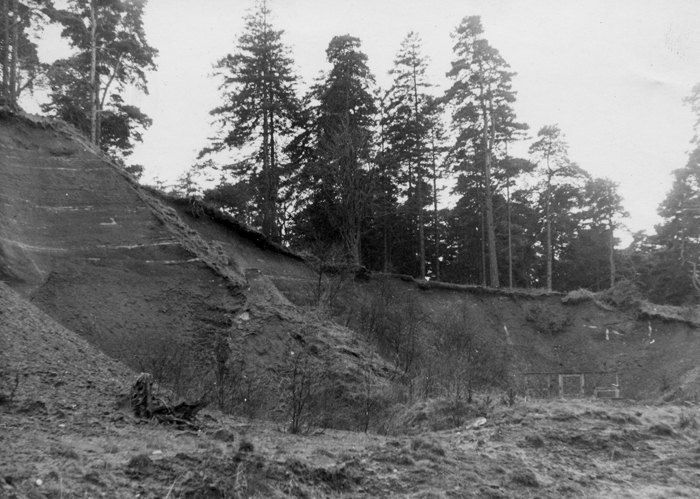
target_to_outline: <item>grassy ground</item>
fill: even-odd
[[[0,460],[0,484],[6,497],[29,498],[90,497],[418,497],[428,498],[459,497],[542,498],[579,497],[649,498],[696,497],[700,494],[700,450],[695,412],[677,407],[641,407],[621,403],[563,400],[544,402],[520,402],[512,407],[498,407],[484,420],[469,421],[462,427],[440,432],[421,431],[413,435],[380,436],[327,430],[303,435],[289,435],[273,424],[235,419],[211,411],[200,418],[201,431],[184,431],[134,419],[127,411],[115,411],[106,400],[93,399],[90,406],[47,404],[31,393],[1,408],[3,456]]]

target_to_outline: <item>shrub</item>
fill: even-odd
[[[547,334],[551,336],[555,336],[566,332],[573,323],[571,316],[567,313],[558,313],[545,305],[538,304],[531,307],[526,314],[526,319],[540,334]]]
[[[439,366],[440,375],[449,398],[465,398],[468,403],[472,401],[472,392],[492,388],[506,386],[508,377],[507,373],[508,355],[506,349],[501,349],[482,333],[489,327],[475,321],[466,305],[461,308],[454,310],[439,317],[434,324],[433,341],[434,345],[432,362]]]
[[[377,353],[393,362],[403,377],[413,377],[421,356],[421,352],[426,348],[423,341],[423,331],[426,324],[426,318],[419,305],[415,293],[401,291],[399,287],[387,280],[382,280],[379,285],[378,296],[371,296],[360,305],[359,322],[359,329],[369,341],[376,346]]]
[[[596,298],[596,294],[586,289],[581,288],[570,292],[561,299],[561,302],[566,305],[572,305],[580,303],[587,301],[594,301]]]
[[[279,409],[287,420],[287,429],[290,433],[297,434],[308,430],[316,424],[320,418],[318,409],[319,395],[323,387],[324,376],[317,360],[306,350],[290,350],[287,359],[278,372],[279,386],[279,392],[281,404]]]
[[[679,419],[679,428],[683,429],[687,428],[698,429],[699,425],[696,418],[696,414],[693,412],[687,412],[684,410],[682,410]]]
[[[599,298],[602,303],[623,309],[636,307],[642,302],[642,294],[637,285],[631,281],[625,280],[617,282],[615,286],[598,294]]]

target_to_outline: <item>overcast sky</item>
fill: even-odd
[[[655,211],[672,184],[671,171],[686,165],[694,119],[682,100],[700,80],[700,1],[694,0],[302,0],[270,0],[274,26],[285,31],[282,41],[291,46],[298,73],[308,85],[327,65],[324,52],[333,36],[347,34],[358,37],[380,86],[389,84],[387,73],[403,38],[413,29],[423,37],[424,53],[431,58],[431,75],[438,92],[448,84],[445,75],[452,59],[451,33],[464,16],[481,15],[486,37],[517,73],[512,86],[519,93],[515,108],[520,120],[529,124],[533,136],[543,125],[558,124],[568,139],[571,159],[596,176],[606,176],[619,183],[625,206],[632,216],[628,223],[632,230],[651,229],[658,219]],[[253,0],[149,0],[145,22],[149,43],[160,51],[158,72],[150,76],[150,96],[128,96],[155,120],[132,159],[146,167],[146,181],[157,177],[170,182],[195,162],[196,152],[204,146],[212,132],[208,112],[219,103],[218,83],[210,77],[214,61],[234,50],[246,11],[253,6]],[[519,148],[525,154],[528,143]]]

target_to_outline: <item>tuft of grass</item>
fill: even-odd
[[[523,469],[514,472],[511,476],[511,481],[518,484],[530,487],[539,487],[539,482],[534,472],[528,469]]]
[[[614,287],[597,294],[599,301],[605,305],[611,306],[617,309],[627,309],[639,307],[642,301],[642,294],[636,284],[630,281],[625,280],[618,281]]]
[[[650,429],[651,432],[659,436],[671,437],[675,435],[675,433],[671,427],[665,423],[658,423],[651,426]]]
[[[534,448],[541,448],[545,446],[544,439],[540,435],[536,434],[526,435],[524,441],[524,445]]]
[[[254,450],[254,444],[251,442],[245,439],[244,439],[240,442],[239,447],[239,452],[248,453],[253,452]]]
[[[69,447],[64,445],[57,445],[50,448],[49,453],[54,456],[67,459],[78,460],[79,456],[76,451]]]
[[[691,428],[692,429],[698,429],[700,425],[699,424],[696,418],[696,412],[687,412],[684,410],[682,410],[679,416],[679,420],[678,425],[681,429]]]
[[[665,305],[659,305],[651,303],[647,301],[641,301],[639,304],[640,317],[648,319],[660,319],[666,321],[674,321],[688,324],[692,326],[696,326],[700,323],[696,319],[696,314],[694,308]]]
[[[572,305],[580,303],[587,301],[594,301],[596,298],[596,294],[586,289],[580,288],[580,289],[572,291],[568,293],[563,297],[562,296],[561,302],[566,305]]]

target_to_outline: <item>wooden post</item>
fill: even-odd
[[[562,397],[563,397],[563,375],[559,374],[558,378],[559,386],[559,396]]]

